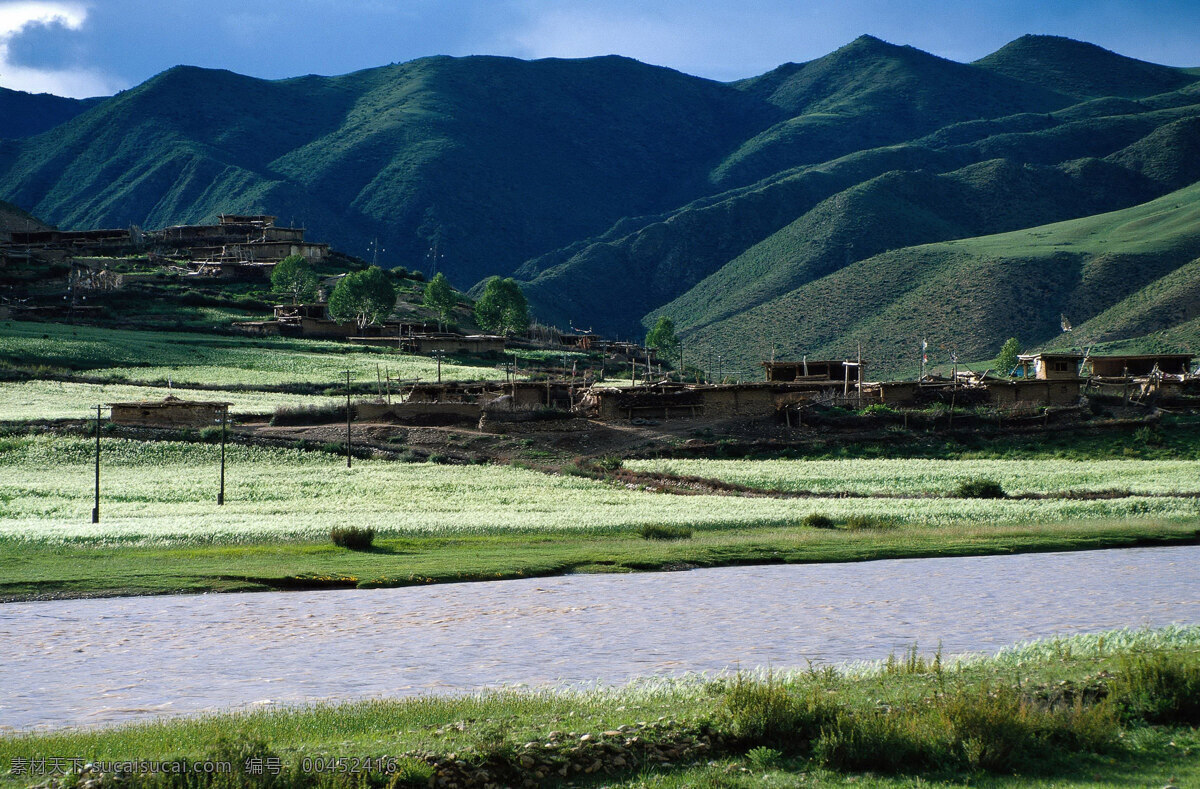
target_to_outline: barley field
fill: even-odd
[[[188,400],[231,402],[232,414],[269,414],[277,407],[320,406],[344,404],[344,396],[301,395],[273,392],[199,390],[176,387],[171,388],[122,384],[93,384],[53,381],[27,381],[23,382],[0,382],[0,421],[21,421],[94,417],[96,404],[163,399],[169,395]]]
[[[815,460],[745,460],[669,459],[627,461],[624,466],[636,470],[707,478],[763,490],[800,491],[912,496],[952,494],[962,482],[983,478],[995,480],[1009,495],[1073,492],[1124,491],[1139,494],[1183,494],[1200,492],[1200,460],[1099,460],[1083,461],[1056,459],[1007,460],[881,459]]]
[[[591,534],[621,533],[650,525],[686,526],[702,530],[803,526],[805,517],[816,512],[836,518],[873,515],[894,524],[953,530],[1068,521],[1143,519],[1186,521],[1200,517],[1200,501],[1176,497],[1038,501],[957,499],[794,499],[667,495],[579,477],[554,475],[506,466],[455,466],[362,459],[349,470],[339,455],[315,450],[230,446],[228,455],[226,506],[216,507],[219,449],[210,443],[142,442],[106,437],[102,441],[102,523],[91,525],[93,443],[87,438],[41,434],[0,437],[0,540],[48,543],[203,544],[326,538],[332,526],[374,527],[381,535],[485,534],[516,531]]]

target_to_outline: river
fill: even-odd
[[[915,644],[930,652],[940,643],[946,654],[989,651],[1023,640],[1115,628],[1200,622],[1200,546],[982,557],[894,560],[840,564],[756,566],[628,575],[592,575],[390,589],[94,599],[0,604],[0,730],[104,724],[213,710],[380,696],[467,692],[503,685],[590,682],[621,683],[635,677],[763,666],[786,667],[882,658]]]

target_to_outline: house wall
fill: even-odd
[[[111,407],[111,421],[117,424],[167,426],[207,426],[220,423],[223,411],[223,407],[210,405],[153,405],[144,407],[137,404],[116,404]]]
[[[1012,405],[1034,403],[1053,405],[1076,405],[1080,399],[1081,381],[1077,380],[1052,381],[1042,380],[988,383],[987,389],[992,402],[999,405]]]

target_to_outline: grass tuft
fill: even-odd
[[[337,527],[330,530],[330,539],[335,545],[356,551],[369,551],[373,549],[373,541],[376,535],[375,528]]]
[[[654,540],[677,540],[690,539],[693,535],[693,528],[684,526],[654,525],[647,524],[642,527],[639,532],[643,539]]]

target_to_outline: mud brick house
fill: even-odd
[[[116,403],[109,404],[111,409],[111,421],[117,424],[138,426],[201,427],[220,424],[225,417],[231,403],[216,401],[187,401],[171,396],[161,401],[147,401]]]

